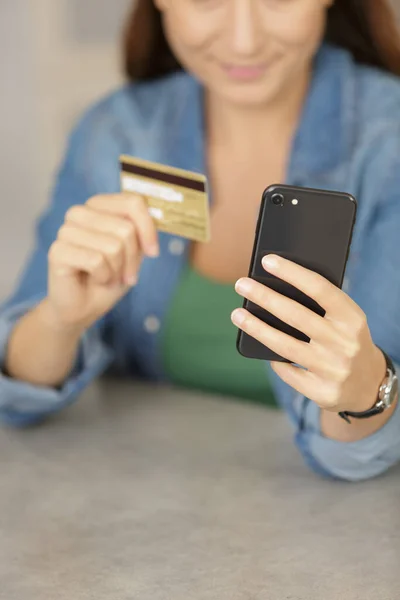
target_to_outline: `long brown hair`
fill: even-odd
[[[327,41],[350,51],[357,62],[381,68],[392,73],[400,75],[400,37],[393,8],[389,0],[335,0],[328,12],[327,27],[325,37]],[[136,0],[127,23],[124,39],[124,62],[125,72],[129,79],[134,80],[154,79],[181,69],[180,65],[174,56],[165,37],[160,13],[152,0]]]

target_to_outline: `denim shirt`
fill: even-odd
[[[374,342],[388,353],[398,366],[400,359],[400,81],[377,70],[356,64],[346,51],[324,45],[316,57],[313,77],[293,144],[286,179],[289,184],[349,192],[358,199],[358,215],[343,288],[366,313]],[[205,172],[205,151],[202,86],[191,76],[182,72],[153,81],[126,85],[91,108],[78,123],[70,138],[65,158],[58,175],[49,206],[38,222],[35,247],[14,294],[2,307],[0,313],[0,368],[4,362],[8,340],[16,321],[45,297],[47,288],[47,254],[69,206],[85,202],[92,195],[120,191],[119,155],[128,154],[194,171]],[[0,373],[0,417],[5,424],[21,426],[36,422],[72,403],[89,383],[111,366],[120,373],[162,382],[165,378],[160,353],[160,333],[170,300],[188,256],[188,241],[160,233],[160,258],[144,260],[138,285],[129,292],[108,315],[95,324],[82,338],[78,358],[72,373],[60,390],[35,386],[7,377],[3,369]],[[361,441],[344,443],[324,437],[320,429],[320,408],[282,382],[266,363],[267,374],[273,384],[276,397],[289,416],[295,430],[295,440],[306,462],[319,473],[347,480],[361,480],[380,474],[400,459],[400,406],[382,429]]]

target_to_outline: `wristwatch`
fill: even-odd
[[[357,419],[366,419],[382,413],[393,405],[399,390],[398,378],[396,374],[394,364],[388,355],[380,348],[385,358],[386,362],[386,376],[379,390],[377,399],[374,405],[369,409],[363,412],[356,412],[344,411],[339,413],[340,418],[341,417],[349,423],[351,423],[350,417]]]

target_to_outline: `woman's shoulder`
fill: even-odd
[[[400,126],[400,77],[385,71],[381,69],[359,64],[353,61],[353,75],[354,93],[356,112],[360,124],[367,130],[377,129],[381,127],[390,127],[394,126],[396,128]]]
[[[108,94],[86,109],[77,120],[68,138],[65,161],[75,169],[94,181],[95,188],[105,191],[115,191],[118,181],[118,159],[121,154],[135,155],[139,151],[152,155],[154,148],[166,136],[175,118],[179,118],[181,104],[189,89],[193,89],[193,79],[184,73],[177,73],[172,75],[152,81],[126,84]]]
[[[185,73],[179,72],[154,80],[141,82],[129,83],[122,86],[101,98],[85,110],[76,123],[74,130],[79,132],[83,135],[114,135],[129,131],[135,131],[138,135],[142,130],[147,133],[150,129],[159,128],[171,121],[171,114],[179,110],[180,101],[184,98],[193,84],[193,79]]]
[[[359,151],[356,155],[360,158],[359,163],[363,174],[364,188],[367,183],[371,191],[376,190],[377,195],[381,195],[381,186],[385,186],[386,193],[395,197],[397,201],[400,178],[400,78],[381,69],[355,64],[354,69],[354,80],[356,127],[354,131]]]
[[[391,123],[400,123],[400,77],[382,69],[357,62],[349,51],[329,44],[324,44],[320,50],[319,57],[320,70],[324,79],[331,83],[331,89],[340,90],[339,100],[347,118],[351,118],[359,127],[365,131]]]
[[[337,74],[330,78],[338,83],[341,120],[343,132],[342,138],[346,148],[346,165],[350,157],[355,170],[363,173],[368,172],[377,182],[389,172],[394,170],[396,164],[400,165],[400,77],[390,73],[380,68],[358,63],[348,51],[328,46],[325,50],[327,57],[325,61],[327,69]]]

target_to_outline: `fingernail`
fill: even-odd
[[[267,270],[277,270],[279,267],[279,258],[275,255],[266,255],[262,260],[263,267]]]
[[[251,287],[251,283],[248,279],[244,278],[240,278],[236,283],[235,287],[236,291],[240,294],[245,294],[249,292]]]
[[[245,318],[245,314],[243,310],[241,309],[236,309],[232,314],[232,319],[233,323],[237,325],[241,325],[244,322]]]
[[[159,256],[159,248],[157,244],[153,244],[155,245],[151,245],[146,248],[146,254],[151,257],[155,257],[154,258]]]

